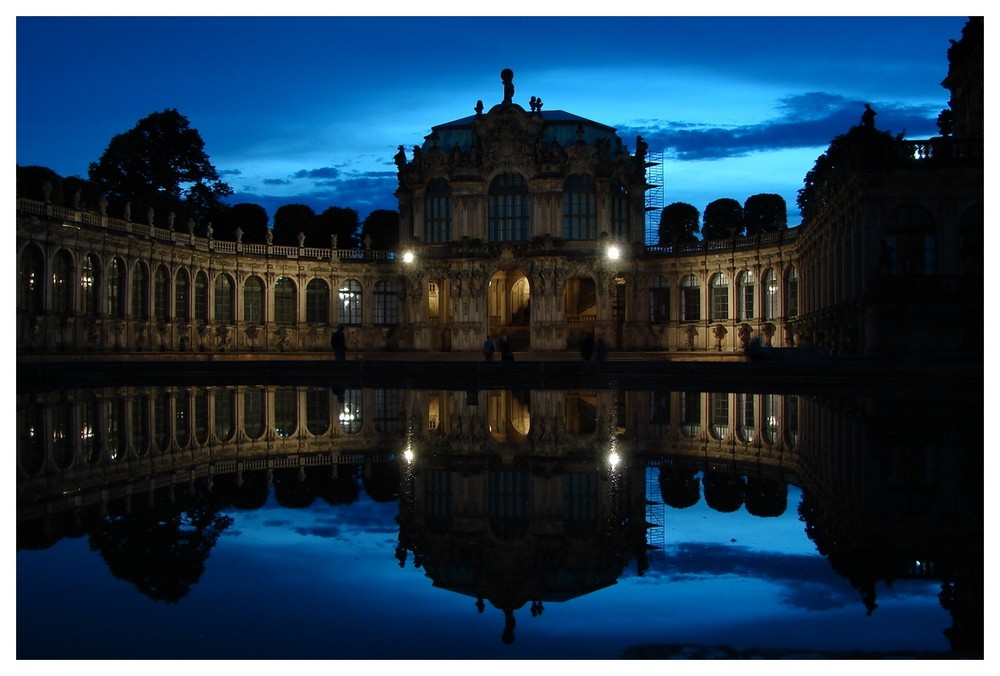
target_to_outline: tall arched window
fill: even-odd
[[[339,322],[351,325],[360,325],[362,321],[362,286],[357,280],[349,279],[343,282],[338,291],[339,299]]]
[[[777,318],[778,314],[778,281],[774,268],[768,268],[765,272],[763,277],[764,297],[763,318],[766,320],[773,320]]]
[[[700,431],[701,415],[701,405],[702,397],[701,392],[685,391],[680,393],[680,424],[681,432],[685,437],[692,438],[696,437]]]
[[[109,317],[123,319],[126,315],[126,270],[124,262],[119,258],[113,258],[109,266],[107,278],[107,310]]]
[[[53,270],[52,281],[53,285],[52,294],[52,311],[57,314],[66,315],[72,312],[72,297],[75,286],[73,282],[73,263],[69,252],[60,249],[56,254],[53,264]]]
[[[174,398],[174,438],[176,443],[179,448],[184,449],[189,445],[191,438],[191,418],[189,392],[185,390],[182,390],[177,392]]]
[[[81,262],[80,283],[80,311],[84,316],[92,318],[99,316],[100,289],[99,264],[95,255],[87,254]]]
[[[186,269],[181,268],[176,272],[175,279],[174,308],[174,315],[175,319],[183,321],[189,320],[191,316],[190,303],[191,296],[190,291],[190,276]]]
[[[527,182],[520,174],[506,173],[498,176],[492,181],[489,191],[488,228],[490,241],[516,241],[529,239],[529,199]]]
[[[133,319],[149,319],[149,272],[144,262],[138,262],[135,267],[132,274],[131,295],[131,313]]]
[[[786,272],[785,277],[785,290],[784,295],[785,317],[798,317],[798,281],[797,270],[794,266],[790,266]]]
[[[714,392],[709,395],[710,403],[710,427],[712,436],[717,439],[725,439],[729,431],[729,397],[727,393]]]
[[[891,273],[895,275],[927,275],[934,274],[936,270],[936,241],[934,221],[930,213],[922,207],[913,205],[903,205],[893,210],[888,217],[886,242],[891,263]]]
[[[451,235],[452,207],[452,190],[448,181],[439,178],[429,182],[425,191],[424,212],[424,234],[426,243],[440,243],[450,241]]]
[[[754,273],[749,270],[745,270],[739,274],[738,283],[738,320],[750,320],[755,318],[756,283]]]
[[[363,417],[363,392],[359,389],[348,389],[344,391],[339,418],[339,424],[341,431],[347,434],[354,434],[358,432],[362,429]]]
[[[330,411],[330,389],[326,387],[319,388],[311,387],[306,390],[306,427],[308,432],[315,436],[324,435],[328,430],[331,422]]]
[[[263,310],[264,298],[264,283],[259,277],[253,276],[247,279],[244,285],[243,299],[244,301],[244,321],[249,324],[263,324],[264,318]]]
[[[683,277],[681,281],[681,310],[680,308],[681,315],[680,319],[685,322],[700,321],[700,300],[701,294],[698,279],[695,275],[691,274]]]
[[[153,308],[154,318],[160,321],[164,321],[168,320],[169,296],[170,290],[169,286],[170,276],[164,264],[157,267],[154,279]]]
[[[756,417],[755,395],[751,393],[739,393],[737,396],[738,434],[741,440],[746,443],[752,443],[756,437]]]
[[[30,314],[41,313],[44,308],[45,288],[44,277],[44,258],[38,246],[28,245],[21,254],[19,304],[20,308]]]
[[[306,289],[306,322],[311,325],[324,325],[329,324],[330,306],[330,288],[326,281],[316,278],[308,282]]]
[[[563,235],[564,239],[585,240],[596,239],[596,194],[593,182],[587,174],[573,174],[566,179],[563,186]]]
[[[651,322],[658,323],[669,321],[670,297],[670,291],[668,282],[662,276],[658,276],[650,283],[649,290],[649,319]]]
[[[721,321],[729,318],[729,283],[728,276],[724,273],[717,273],[712,279],[711,285],[710,316],[712,321]]]
[[[630,203],[628,190],[621,182],[616,182],[611,189],[611,209],[610,236],[618,238],[627,238],[630,229],[631,215]]]
[[[243,413],[243,432],[251,439],[259,438],[265,432],[265,393],[263,389],[259,388],[249,388],[244,392]]]
[[[214,285],[214,311],[213,316],[215,321],[225,323],[233,323],[235,320],[234,308],[235,302],[235,286],[231,277],[227,274],[223,273],[216,277]]]
[[[296,302],[296,290],[293,280],[287,277],[281,277],[275,282],[274,297],[274,319],[277,324],[286,325],[294,325],[297,319]]]
[[[298,404],[298,393],[296,388],[286,387],[280,387],[275,390],[274,397],[275,431],[278,437],[287,438],[293,435],[297,428]]]
[[[194,318],[196,322],[207,323],[208,319],[208,282],[206,272],[200,271],[195,275],[194,292]]]
[[[215,390],[214,401],[214,427],[215,437],[221,441],[227,441],[235,434],[235,391],[228,389]]]
[[[399,323],[398,310],[399,301],[395,283],[391,280],[381,280],[375,283],[374,292],[374,307],[373,320],[376,325],[394,325]]]

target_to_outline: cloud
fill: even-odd
[[[341,171],[339,169],[332,167],[324,167],[322,168],[296,171],[291,177],[297,179],[309,178],[314,179],[336,179],[341,175]]]
[[[290,185],[293,183],[289,180],[285,179],[265,179],[262,181],[264,185],[277,186]]]
[[[652,149],[662,149],[667,157],[678,160],[699,160],[744,157],[757,152],[828,146],[831,140],[858,123],[865,102],[822,92],[811,92],[786,97],[778,101],[779,116],[758,124],[728,127],[708,126],[688,121],[650,121],[647,128],[619,127],[618,134],[626,138],[641,134]],[[885,103],[872,103],[878,112],[877,127],[898,134],[929,136],[936,134],[936,118],[939,111],[926,106]]]

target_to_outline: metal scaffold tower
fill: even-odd
[[[663,150],[656,152],[649,152],[647,156],[648,160],[646,166],[646,181],[648,188],[645,194],[645,210],[646,214],[645,233],[645,245],[658,245],[658,234],[661,214],[663,207]]]
[[[664,505],[659,484],[659,466],[647,465],[645,470],[646,478],[646,494],[645,498],[646,512],[647,547],[651,549],[663,550],[665,537],[664,518]]]

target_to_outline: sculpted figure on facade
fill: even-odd
[[[726,327],[721,324],[716,324],[712,330],[713,335],[715,339],[715,349],[721,352],[723,343],[728,333]]]
[[[692,352],[695,348],[695,340],[698,334],[698,330],[695,326],[689,325],[684,328],[685,349]]]
[[[515,89],[513,82],[514,73],[511,69],[506,68],[501,71],[500,75],[503,86],[503,104],[508,105],[512,103]]]

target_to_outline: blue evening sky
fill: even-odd
[[[47,9],[34,5],[16,20],[16,164],[45,166],[64,176],[84,176],[112,139],[152,113],[175,107],[200,133],[210,160],[236,192],[231,201],[260,203],[271,215],[282,204],[305,203],[318,212],[332,206],[354,208],[362,219],[373,209],[397,209],[394,152],[422,143],[431,126],[471,115],[478,99],[488,107],[501,101],[500,69],[514,69],[515,101],[527,108],[530,96],[540,96],[546,110],[562,110],[613,126],[631,151],[638,133],[663,157],[663,203],[688,202],[700,210],[723,196],[741,201],[756,193],[779,193],[790,206],[789,226],[799,224],[795,198],[805,175],[832,138],[857,123],[866,101],[878,111],[877,127],[915,139],[936,135],[935,117],[947,104],[949,93],[940,84],[946,74],[949,39],[959,39],[968,11],[945,17],[901,16],[879,4],[837,9],[883,16],[782,16],[807,7],[754,5],[756,11],[774,10],[775,16],[533,16],[530,2],[504,5],[514,16],[467,16],[468,6],[443,3],[437,16],[225,16],[229,9],[182,1],[171,8],[185,16],[78,16],[38,16]],[[638,4],[632,11],[653,15],[666,9]],[[382,2],[365,3],[363,11],[378,15]],[[279,8],[295,12],[295,1]]]

